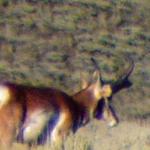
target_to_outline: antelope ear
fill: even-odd
[[[92,79],[93,84],[95,84],[100,87],[101,87],[100,74],[101,73],[97,70],[95,71],[94,71]]]
[[[102,91],[101,92],[103,97],[110,97],[112,94],[112,88],[108,83],[106,86],[105,84],[102,88]]]
[[[82,74],[84,73],[80,73],[81,82],[80,87],[81,85],[81,89],[84,89],[88,87],[88,83],[86,79],[85,81],[85,75]]]
[[[98,101],[101,97],[101,88],[100,75],[99,71],[96,70],[93,74],[92,79],[92,83],[90,85],[88,89],[92,92],[94,97],[93,96],[94,100]]]
[[[87,81],[85,79],[81,79],[81,89],[85,89],[88,85]]]

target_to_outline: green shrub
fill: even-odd
[[[102,36],[99,41],[100,41],[101,44],[105,46],[109,46],[113,48],[117,47],[116,46],[116,39],[112,38],[114,37],[106,36]]]
[[[10,2],[10,0],[0,0],[0,5],[4,6],[8,6]]]

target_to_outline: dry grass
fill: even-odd
[[[100,150],[100,149],[104,150],[108,150],[112,149],[117,150],[149,150],[150,148],[150,127],[148,123],[142,123],[130,121],[129,122],[125,121],[121,122],[120,123],[119,125],[113,128],[109,128],[107,127],[105,122],[101,121],[102,122],[95,120],[93,122],[84,127],[79,129],[75,135],[70,135],[67,139],[65,143],[65,150]],[[26,150],[27,146],[24,146],[17,144],[14,145],[14,150]],[[52,148],[44,146],[45,147],[38,146],[40,147],[32,148],[32,150],[49,150],[47,149],[54,150]]]

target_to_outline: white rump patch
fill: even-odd
[[[23,138],[25,142],[35,141],[39,136],[42,132],[46,125],[49,119],[50,115],[51,114],[44,111],[40,110],[38,111],[37,111],[30,116],[29,117],[28,121],[27,119],[24,125]]]
[[[7,104],[10,99],[11,96],[9,88],[3,85],[0,85],[0,108]]]

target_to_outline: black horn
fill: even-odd
[[[91,60],[94,65],[97,71],[98,70],[100,73],[101,74],[101,70],[96,60],[92,57]],[[100,75],[100,79],[102,86],[104,83],[104,82],[101,75]]]
[[[100,80],[103,86],[105,84],[110,84],[110,85],[112,88],[112,94],[114,94],[118,91],[124,87],[129,86],[130,82],[129,83],[128,78],[132,72],[134,68],[134,63],[133,59],[132,59],[128,56],[124,56],[122,57],[126,60],[125,61],[129,63],[129,66],[125,69],[123,71],[117,78],[115,81],[104,81],[102,78],[102,76],[100,76]],[[96,69],[100,71],[100,68],[96,60],[92,57],[91,60],[94,65]]]
[[[128,56],[124,56],[125,60],[125,61],[129,63],[129,66],[123,70],[123,71],[114,82],[111,82],[111,86],[113,91],[113,95],[115,93],[124,87],[126,87],[130,85],[131,84],[128,79],[134,68],[134,63],[133,59],[132,59]]]

